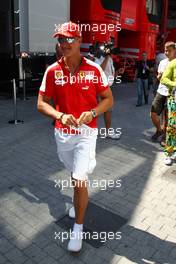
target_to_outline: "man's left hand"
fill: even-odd
[[[83,112],[79,118],[78,120],[77,118],[77,120],[79,124],[80,127],[82,124],[87,124],[91,122],[93,118],[92,113],[91,111],[86,111],[88,112]]]

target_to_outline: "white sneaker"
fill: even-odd
[[[172,164],[172,159],[170,157],[166,157],[164,161],[165,165],[169,165],[168,166]]]
[[[75,210],[74,206],[69,209],[69,214],[68,214],[70,218],[75,218]]]
[[[116,139],[120,139],[121,135],[122,134],[118,134],[115,133],[111,134],[107,134],[107,138]]]
[[[70,240],[67,247],[68,251],[75,252],[79,252],[82,248],[82,229],[77,229],[73,228],[73,232],[71,233]]]

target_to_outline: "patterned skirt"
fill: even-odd
[[[168,111],[168,122],[166,135],[166,139],[165,154],[168,156],[176,155],[176,105],[175,90],[173,94],[168,97],[167,103]]]

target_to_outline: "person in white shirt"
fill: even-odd
[[[99,64],[105,73],[106,76],[108,80],[108,83],[110,87],[113,85],[115,76],[115,70],[113,62],[112,56],[110,53],[105,56],[105,57],[100,54],[98,50],[95,57],[95,63]],[[112,109],[109,109],[108,111],[104,113],[104,120],[106,128],[106,138],[117,139],[118,139],[121,137],[121,133],[116,133],[111,131],[113,130],[110,130],[111,126],[111,117]]]
[[[163,136],[163,140],[165,140],[166,129],[167,125],[167,118],[165,108],[166,110],[166,105],[168,93],[168,88],[164,85],[160,83],[159,84],[158,89],[155,97],[152,103],[151,112],[151,118],[153,123],[156,128],[156,132],[155,133],[152,137],[152,141],[156,141],[162,136]],[[160,61],[158,68],[158,73],[157,78],[159,82],[161,78],[163,73],[170,61],[172,61],[175,57],[175,51],[176,51],[175,47],[175,43],[171,41],[165,43],[165,52],[166,58]],[[163,128],[161,126],[160,120],[160,116],[163,111],[165,111],[164,117]],[[162,145],[164,145],[164,141],[162,141]]]
[[[168,58],[166,57],[168,56],[164,55],[166,54],[161,52],[157,54],[156,57],[156,61],[155,59],[156,63],[157,68],[158,67],[161,61]]]

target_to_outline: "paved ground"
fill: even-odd
[[[97,159],[98,163],[92,178],[98,180],[105,179],[122,180],[122,188],[110,188],[106,189],[89,187],[90,200],[96,204],[128,219],[128,223],[120,229],[122,236],[121,240],[110,240],[97,249],[85,243],[82,251],[79,255],[73,256],[66,251],[67,241],[63,243],[58,239],[54,240],[54,233],[65,231],[53,223],[67,211],[71,204],[72,189],[67,188],[63,190],[55,187],[55,180],[62,179],[70,179],[63,166],[57,159],[53,131],[50,120],[44,117],[36,111],[36,97],[31,97],[29,101],[18,101],[19,118],[26,122],[22,125],[13,126],[6,122],[12,118],[12,102],[8,100],[0,100],[0,216],[0,263],[29,264],[35,263],[44,264],[67,263],[90,263],[94,264],[105,263],[119,264],[136,263],[162,263],[176,264],[176,168],[174,164],[169,170],[163,164],[163,154],[159,145],[151,143],[150,137],[154,131],[149,116],[150,105],[139,108],[134,107],[136,102],[134,85],[124,84],[114,88],[116,102],[113,115],[113,128],[122,128],[123,135],[120,141],[115,141],[99,138],[97,149]],[[99,126],[103,125],[102,119]]]

